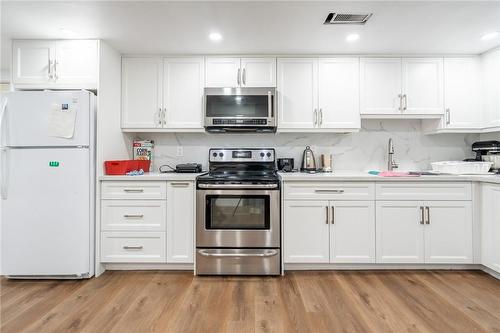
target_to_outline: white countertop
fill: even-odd
[[[378,181],[407,181],[405,182],[414,181],[474,181],[496,183],[500,184],[500,175],[428,175],[416,177],[384,177],[368,174],[367,172],[347,171],[335,171],[331,173],[317,173],[313,174],[297,172],[287,173],[280,172],[278,173],[282,181]]]
[[[124,181],[122,180],[131,181],[135,181],[133,180],[142,181],[160,180],[175,181],[195,181],[196,177],[207,172],[197,173],[180,173],[168,172],[164,173],[150,172],[143,175],[130,176],[126,175],[108,175],[100,176],[98,180],[115,180]]]

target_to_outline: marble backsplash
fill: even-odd
[[[423,135],[421,128],[421,122],[417,120],[363,120],[360,133],[344,134],[324,133],[320,134],[304,133],[260,134],[209,134],[177,133],[173,134],[161,133],[136,134],[134,138],[155,140],[155,156],[154,165],[155,169],[162,164],[168,164],[174,167],[176,163],[195,162],[202,163],[205,170],[208,165],[208,149],[215,147],[275,147],[278,157],[291,157],[295,159],[296,166],[300,166],[303,150],[308,144],[313,149],[318,165],[321,154],[333,154],[334,170],[351,170],[355,171],[382,170],[386,169],[388,139],[393,138],[395,146],[395,158],[400,170],[404,171],[415,170],[429,170],[431,161],[460,160],[473,155],[470,149],[472,143],[479,140],[479,134],[453,134]],[[177,156],[177,147],[182,147],[184,156]]]

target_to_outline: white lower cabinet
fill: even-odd
[[[376,230],[377,258],[377,263],[428,263],[432,264],[473,263],[472,228],[472,208],[471,201],[379,201],[376,208],[377,214]]]
[[[375,218],[373,201],[288,201],[284,202],[284,263],[375,263]]]
[[[167,184],[167,262],[174,263],[193,263],[194,241],[195,195],[195,187],[193,181],[169,181]]]
[[[284,219],[283,223],[284,233],[284,259],[285,263],[329,263],[329,222],[327,219],[328,201],[284,201]]]
[[[101,262],[106,263],[160,263],[165,262],[166,254],[165,232],[101,232]]]
[[[485,266],[499,273],[500,273],[500,185],[490,184],[483,184],[481,192],[481,209],[482,233],[481,237],[482,241],[481,256],[481,263]]]

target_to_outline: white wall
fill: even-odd
[[[386,169],[388,139],[393,137],[395,145],[395,158],[401,170],[425,170],[430,167],[429,163],[434,161],[451,160],[461,160],[467,157],[472,157],[471,144],[480,139],[478,134],[455,134],[423,135],[421,129],[421,122],[417,120],[366,120],[362,122],[362,132],[350,134],[202,134],[169,134],[163,133],[136,135],[135,138],[149,138],[155,140],[155,168],[162,164],[169,164],[174,167],[176,163],[187,162],[201,162],[206,169],[208,162],[208,149],[212,147],[271,147],[276,148],[278,157],[290,157],[295,158],[296,166],[300,166],[303,151],[306,145],[311,145],[318,161],[320,154],[326,153],[333,154],[334,170],[356,170],[363,171],[375,169],[380,170]],[[178,146],[183,147],[184,156],[180,157],[176,156]]]

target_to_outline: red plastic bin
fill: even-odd
[[[105,171],[106,175],[124,175],[131,171],[143,169],[145,173],[150,170],[150,166],[151,160],[115,160],[113,161],[104,161]]]

